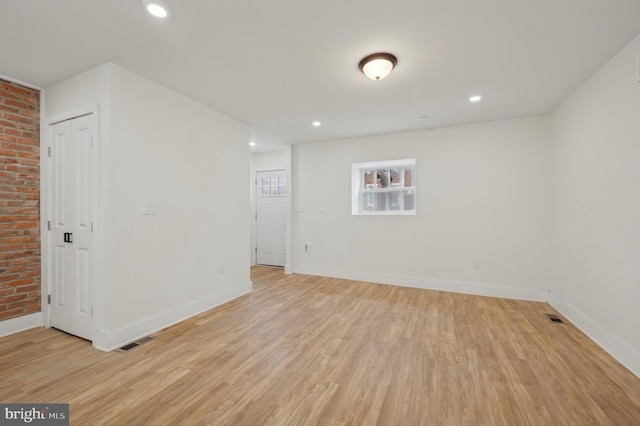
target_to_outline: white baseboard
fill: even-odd
[[[6,336],[33,328],[44,326],[43,312],[38,312],[6,320],[0,322],[0,337]]]
[[[185,320],[203,312],[225,303],[252,291],[253,287],[252,282],[249,282],[239,285],[208,297],[188,304],[177,307],[161,314],[113,331],[98,331],[96,337],[93,342],[94,347],[100,350],[109,351],[116,349],[139,338],[144,337]]]
[[[549,292],[548,303],[576,326],[586,335],[640,379],[640,354],[621,339],[609,330],[597,323],[572,305],[562,300],[551,292]]]
[[[302,265],[295,265],[294,273],[323,276],[337,278],[417,288],[494,297],[536,301],[547,301],[548,293],[543,290],[519,287],[513,287],[481,283],[436,279],[415,276],[358,271]]]

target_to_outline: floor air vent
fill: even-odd
[[[139,339],[126,345],[116,350],[119,352],[121,352],[125,353],[132,350],[133,349],[149,342],[155,339],[153,336],[148,336]]]
[[[556,315],[554,314],[546,314],[546,315],[549,319],[551,321],[555,323],[563,323],[563,320]]]

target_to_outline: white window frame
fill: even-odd
[[[398,160],[352,163],[352,215],[415,215],[417,210],[416,175],[416,159],[404,159]],[[403,186],[395,188],[377,188],[367,189],[363,188],[364,174],[367,171],[372,171],[382,169],[392,169],[394,168],[413,169],[412,187],[405,187]],[[412,210],[404,210],[403,201],[401,202],[402,210],[361,210],[361,196],[366,193],[373,194],[392,193],[394,192],[400,193],[413,192],[414,201]],[[400,200],[404,199],[401,195]]]

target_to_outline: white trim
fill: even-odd
[[[293,206],[294,192],[297,188],[293,180],[292,165],[292,145],[288,144],[285,149],[285,156],[286,174],[288,185],[288,196],[286,201],[287,205],[285,237],[285,255],[286,257],[284,271],[289,275],[293,269]]]
[[[596,322],[572,305],[564,301],[551,292],[549,292],[548,303],[570,321],[586,335],[640,379],[640,354],[635,349],[631,347],[614,333]]]
[[[0,337],[6,336],[30,329],[44,326],[44,317],[42,312],[39,312],[5,320],[0,322]]]
[[[369,282],[382,284],[393,285],[424,289],[502,298],[536,301],[547,302],[548,294],[545,290],[482,283],[437,279],[414,276],[383,273],[374,273],[366,271],[358,271],[320,267],[308,265],[296,265],[293,272],[298,273]]]
[[[230,288],[210,296],[169,310],[161,314],[143,320],[114,331],[98,331],[93,342],[94,347],[103,351],[110,351],[118,348],[137,339],[151,334],[192,317],[210,309],[228,302],[236,298],[251,292],[253,288],[252,281]]]

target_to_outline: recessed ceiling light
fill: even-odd
[[[253,147],[256,146],[256,143],[252,141],[250,141],[249,144],[249,146]]]
[[[480,102],[478,101],[482,100],[482,96],[478,95],[474,95],[469,98],[470,103],[471,102]]]
[[[314,127],[318,127],[321,126],[321,122],[319,121],[313,121],[312,124]]]
[[[169,8],[160,1],[152,0],[144,0],[143,3],[146,9],[149,13],[155,17],[160,18],[166,18],[169,14]]]

